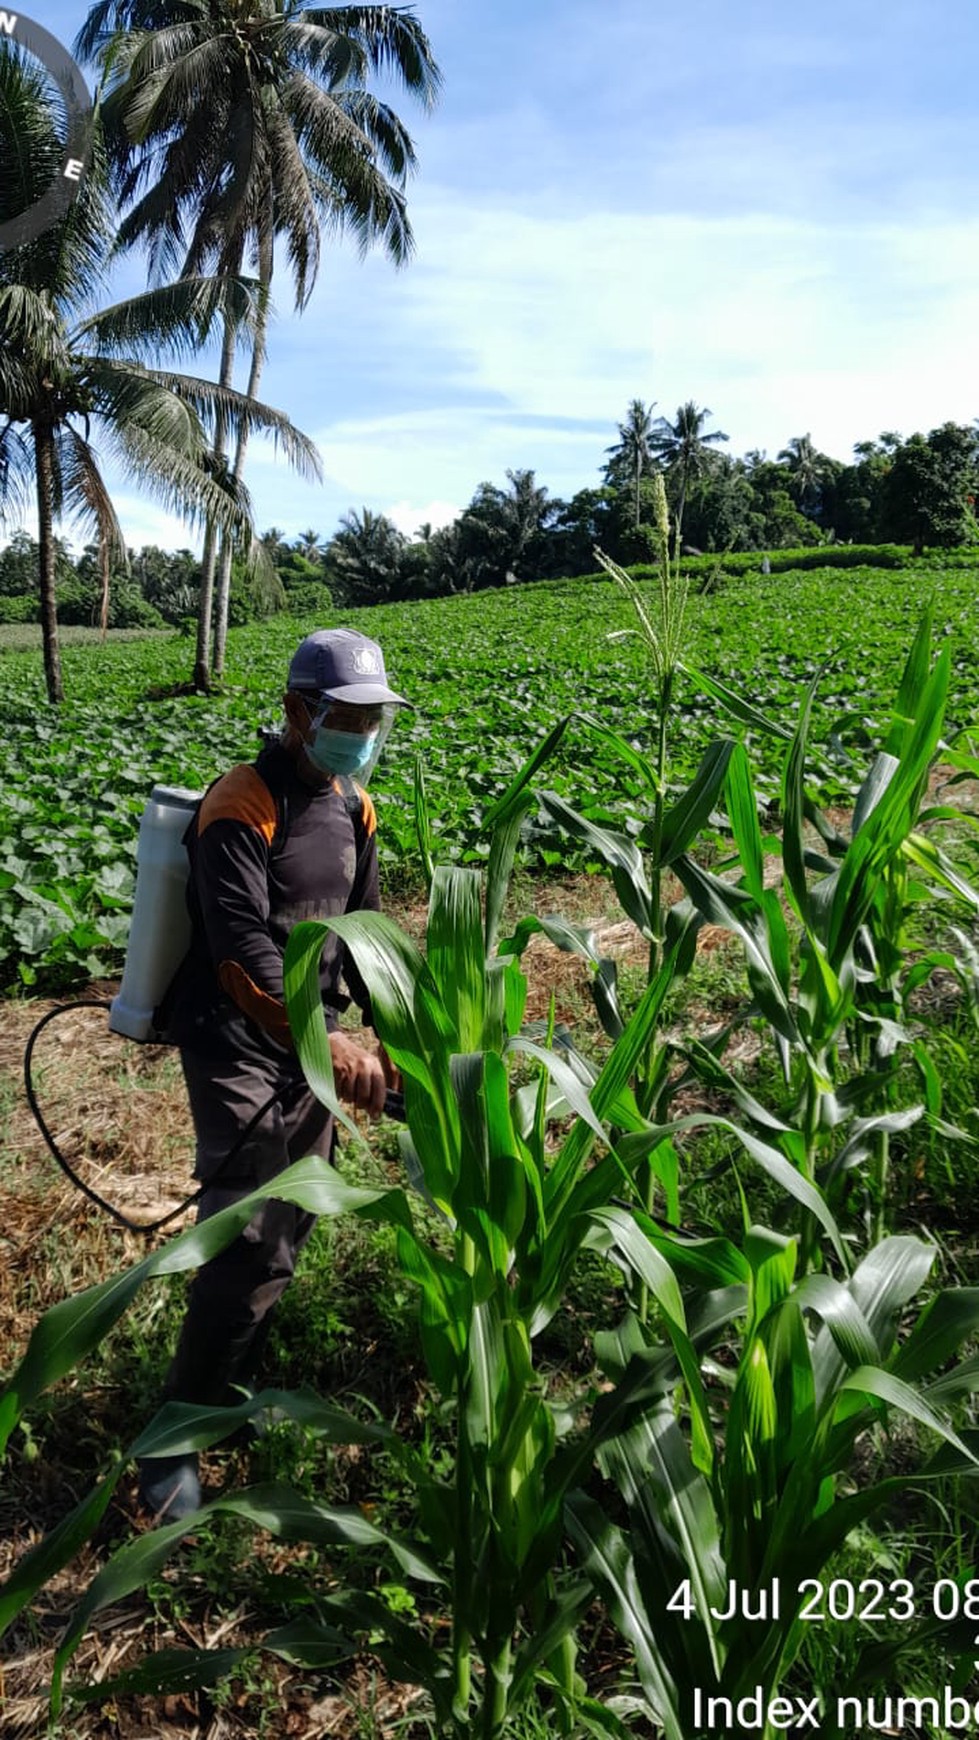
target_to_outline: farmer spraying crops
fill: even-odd
[[[336,628],[317,632],[302,642],[289,665],[284,727],[251,764],[236,766],[210,786],[189,829],[191,945],[166,1000],[166,1037],[179,1045],[196,1135],[196,1176],[204,1183],[198,1218],[214,1215],[305,1155],[331,1155],[334,1120],[308,1087],[292,1044],[283,997],[283,957],[289,931],[297,921],[380,907],[374,807],[365,788],[399,706],[409,704],[389,688],[380,647],[360,633]],[[270,1199],[229,1247],[205,1264],[195,1278],[177,1350],[164,1386],[167,1399],[200,1404],[232,1403],[257,1366],[276,1304],[290,1280],[314,1218],[293,1206]],[[370,1000],[350,955],[334,937],[323,951],[321,982],[337,1092],[355,1107],[378,1116],[396,1075],[382,1050],[379,1057],[338,1029],[338,1015],[348,1003],[341,979],[369,1024]],[[197,1509],[200,1499],[196,1453],[141,1462],[139,1495],[146,1508],[173,1521]]]

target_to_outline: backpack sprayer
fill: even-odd
[[[112,1000],[86,999],[54,1008],[39,1021],[29,1036],[24,1059],[25,1091],[32,1114],[50,1152],[66,1176],[92,1202],[129,1230],[152,1234],[182,1214],[202,1195],[203,1185],[176,1208],[153,1223],[133,1222],[88,1185],[60,1152],[39,1108],[30,1071],[35,1045],[44,1028],[59,1015],[82,1008],[109,1009],[109,1031],[141,1043],[165,1042],[155,1023],[157,1011],[191,942],[191,922],[186,900],[189,864],[184,840],[204,793],[186,788],[155,785],[140,819],[134,904],[121,988]],[[274,1093],[247,1124],[222,1162],[222,1168],[232,1160],[278,1097]],[[384,1114],[404,1121],[404,1096],[390,1091],[385,1098]]]

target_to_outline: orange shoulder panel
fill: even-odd
[[[224,961],[219,965],[218,978],[222,988],[245,1014],[282,1045],[292,1048],[292,1039],[285,1004],[258,988],[242,967],[235,961]]]
[[[202,835],[209,825],[217,820],[230,819],[243,822],[262,835],[268,846],[272,845],[278,822],[275,800],[266,783],[251,765],[241,764],[228,771],[205,795],[199,812],[198,835]]]
[[[369,793],[357,784],[356,788],[361,800],[363,822],[368,838],[376,833],[376,811]]]

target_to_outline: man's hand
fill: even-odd
[[[329,1033],[329,1038],[335,1081],[339,1096],[359,1110],[365,1111],[372,1117],[379,1117],[383,1112],[387,1083],[380,1058],[359,1045],[342,1030]]]

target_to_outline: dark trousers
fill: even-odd
[[[314,1153],[329,1158],[333,1143],[333,1117],[312,1093],[293,1059],[271,1060],[256,1052],[224,1061],[183,1050],[181,1057],[197,1139],[195,1173],[205,1184],[197,1220],[207,1219],[275,1176],[293,1162]],[[298,1255],[313,1228],[314,1216],[270,1197],[233,1242],[200,1269],[192,1285],[178,1347],[165,1383],[165,1398],[201,1404],[228,1404],[241,1399],[235,1386],[247,1383],[258,1364],[277,1302],[293,1276]],[[276,1096],[239,1152],[226,1166],[222,1163],[248,1124],[272,1095]]]

